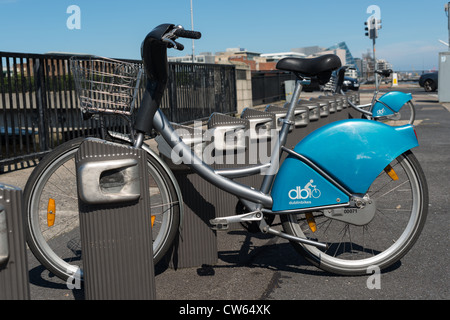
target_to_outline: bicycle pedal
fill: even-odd
[[[227,220],[218,218],[219,219],[212,219],[210,220],[211,228],[212,230],[221,231],[227,230],[229,229],[229,225]]]

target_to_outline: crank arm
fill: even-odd
[[[253,221],[261,221],[263,217],[263,215],[261,211],[253,211],[255,212],[245,213],[243,214],[224,217],[213,219],[210,220],[210,224],[212,225],[212,229],[215,230],[227,230],[230,223],[250,222]]]

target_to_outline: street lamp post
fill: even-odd
[[[365,26],[365,31],[366,31],[365,35],[372,39],[373,45],[373,52],[374,68],[374,72],[376,88],[378,91],[378,75],[375,71],[377,70],[376,49],[376,39],[378,36],[378,30],[381,29],[381,20],[377,19],[376,17],[372,16],[365,22],[366,28]]]
[[[376,72],[376,71],[378,68],[376,57],[376,39],[378,35],[376,27],[376,20],[374,17],[372,22],[373,28],[375,34],[372,38],[373,42],[373,50],[374,68],[374,72],[376,89],[378,92],[379,87],[378,80],[378,75]]]
[[[191,21],[191,30],[194,31],[194,27],[193,12],[193,2],[194,1],[190,0],[190,5]],[[194,63],[195,54],[194,43],[194,39],[192,39],[192,63]]]
[[[444,7],[446,14],[448,18],[448,41],[447,46],[448,44],[448,49],[450,52],[450,17],[449,13],[450,7],[450,2],[448,2]]]

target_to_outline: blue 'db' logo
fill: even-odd
[[[295,189],[291,189],[288,194],[289,198],[292,200],[303,200],[313,198],[318,198],[322,195],[321,194],[320,190],[315,187],[317,186],[312,184],[315,182],[311,179],[302,189],[299,185]]]

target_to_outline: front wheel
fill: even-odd
[[[75,156],[84,138],[72,140],[61,145],[46,156],[33,171],[25,187],[24,197],[26,212],[26,224],[27,242],[32,252],[45,268],[64,280],[76,273],[83,279],[82,266],[81,242],[80,238],[78,200],[76,180]],[[147,164],[151,203],[151,207],[147,210],[152,219],[153,248],[154,261],[155,265],[163,257],[170,247],[177,233],[180,219],[180,205],[174,183],[155,158],[147,153]]]
[[[329,244],[325,251],[312,246],[292,242],[293,246],[313,264],[323,270],[338,274],[349,275],[360,275],[367,274],[369,268],[375,266],[383,269],[395,263],[409,251],[418,238],[426,220],[428,205],[428,192],[426,180],[420,165],[414,155],[409,151],[401,155],[390,164],[391,171],[383,170],[370,187],[367,194],[376,204],[375,214],[371,220],[364,225],[357,225],[331,218],[323,211],[314,212],[313,217],[316,227],[315,233],[310,229],[311,213],[306,220],[305,214],[294,214],[281,216],[285,232],[298,237],[310,239]]]

